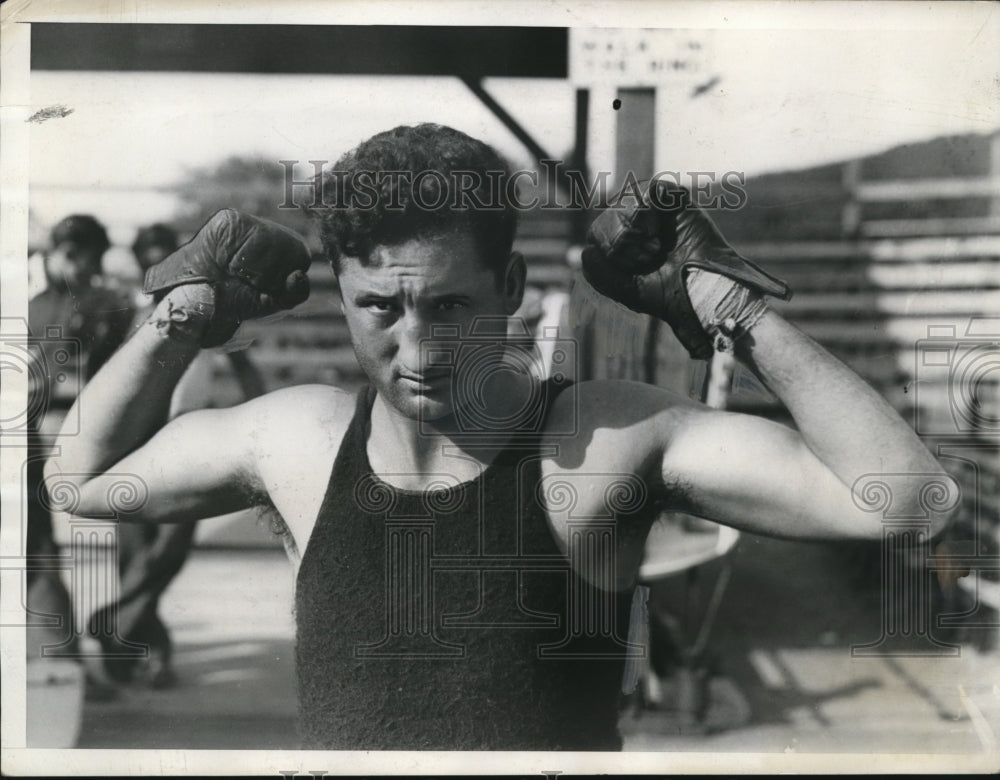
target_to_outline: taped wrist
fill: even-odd
[[[148,322],[153,325],[160,335],[180,343],[191,344],[200,344],[215,311],[215,293],[209,284],[186,284],[174,288],[160,300]]]
[[[702,326],[712,339],[714,347],[719,352],[731,352],[736,341],[757,324],[768,308],[765,298],[755,291],[725,276],[697,268],[691,268],[687,273],[685,284],[694,311]]]

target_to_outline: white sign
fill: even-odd
[[[714,74],[710,72],[711,56],[709,52],[712,30],[572,28],[569,34],[569,78],[577,86],[655,87],[659,85],[710,79]]]

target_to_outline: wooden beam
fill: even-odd
[[[556,159],[530,135],[526,129],[485,89],[479,79],[462,75],[461,80],[473,93],[529,151],[536,161]]]
[[[31,24],[31,70],[62,70],[274,73],[381,75],[473,76],[566,78],[568,74],[568,32],[567,28],[458,26],[348,25],[157,24],[47,23]]]

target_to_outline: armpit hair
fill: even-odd
[[[257,525],[267,530],[280,538],[287,552],[297,556],[298,552],[296,544],[289,528],[283,517],[275,506],[266,492],[252,485],[249,479],[241,479],[239,483],[240,490],[248,500],[249,505],[255,513]]]
[[[693,496],[694,486],[690,481],[676,474],[664,473],[661,477],[661,482],[659,492],[661,497],[658,503],[664,506],[675,507],[689,505]]]

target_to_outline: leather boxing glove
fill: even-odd
[[[243,321],[291,308],[306,300],[309,294],[308,270],[311,260],[309,251],[299,234],[273,222],[225,208],[213,215],[191,240],[145,273],[143,293],[153,294],[158,302],[167,292],[182,285],[209,284],[214,294],[214,301],[206,306],[211,315],[200,341],[202,347],[218,346],[229,340]]]
[[[655,316],[666,321],[693,358],[706,360],[713,354],[713,343],[726,325],[720,322],[719,329],[703,324],[690,298],[687,277],[693,268],[727,277],[755,297],[766,295],[787,300],[792,293],[783,281],[767,273],[732,249],[706,214],[693,205],[687,190],[667,181],[655,180],[637,198],[631,195],[623,197],[618,205],[603,212],[591,225],[582,257],[583,275],[596,290],[635,311]],[[726,338],[736,338],[741,333],[726,333]]]

